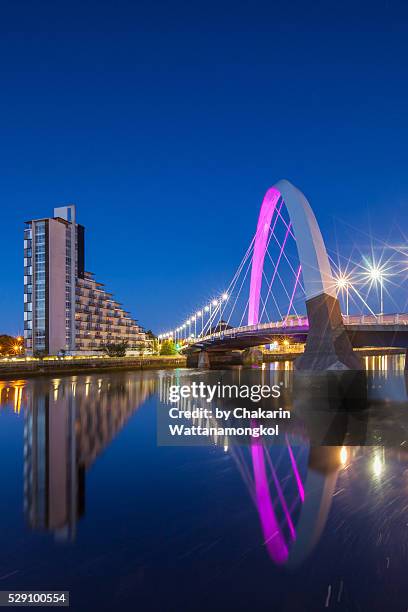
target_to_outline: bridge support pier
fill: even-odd
[[[364,366],[360,357],[354,353],[351,343],[344,326],[338,299],[325,292],[306,301],[309,324],[309,331],[304,352],[295,362],[295,370],[314,371],[339,370],[363,370]]]
[[[261,350],[255,347],[247,349],[242,353],[242,365],[259,365],[263,363],[263,354]]]
[[[199,352],[198,357],[198,368],[205,369],[209,369],[210,367],[210,357],[208,352],[203,350]]]
[[[261,351],[258,351],[261,355],[260,361],[258,361],[259,357],[254,354],[252,349],[250,349],[251,353],[250,361],[243,362],[243,352],[239,350],[211,351],[202,350],[187,353],[187,367],[194,368],[211,369],[209,368],[220,369],[227,368],[231,366],[243,365],[244,363],[251,364],[262,362],[262,355]]]
[[[209,369],[211,366],[210,354],[206,351],[203,350],[187,353],[187,361],[186,365],[190,368],[194,368]]]

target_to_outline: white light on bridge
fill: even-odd
[[[384,291],[384,281],[389,275],[385,267],[374,263],[373,264],[369,264],[365,271],[364,275],[372,284],[379,285],[380,291],[380,315],[384,314],[384,299],[383,295]]]
[[[337,293],[345,291],[346,295],[346,315],[349,316],[349,289],[352,288],[351,277],[343,272],[340,272],[335,279]]]
[[[379,281],[381,281],[383,276],[381,269],[376,267],[374,267],[370,269],[368,274],[369,274],[370,279],[376,282]]]
[[[343,276],[339,276],[336,280],[336,285],[338,289],[345,289],[350,284],[349,281],[348,277]]]

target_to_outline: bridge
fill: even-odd
[[[267,191],[262,202],[255,234],[225,293],[194,313],[186,322],[169,332],[160,335],[159,339],[172,338],[182,344],[182,350],[188,354],[190,365],[210,366],[212,354],[251,349],[274,342],[278,336],[292,337],[295,341],[305,343],[305,351],[295,360],[295,368],[299,370],[321,371],[330,370],[361,370],[363,366],[360,358],[353,348],[362,347],[397,347],[408,350],[408,314],[384,314],[384,290],[387,271],[381,263],[373,261],[370,268],[361,270],[369,292],[375,289],[380,299],[380,312],[376,313],[369,305],[367,296],[362,295],[351,281],[348,271],[342,271],[329,256],[316,218],[310,205],[303,193],[288,181],[282,179]],[[350,300],[355,307],[359,299],[364,312],[354,315],[349,314]],[[343,297],[346,313],[341,312],[340,297]]]
[[[306,343],[309,330],[308,317],[300,317],[294,320],[271,323],[260,323],[256,325],[248,325],[213,333],[196,339],[186,344],[186,350],[200,350],[215,351],[227,348],[240,350],[273,343],[278,338],[283,336],[291,338],[297,342]],[[356,348],[368,347],[389,347],[408,348],[408,314],[396,314],[377,317],[372,315],[348,316],[343,315],[343,323],[352,346]]]

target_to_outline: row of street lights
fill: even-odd
[[[198,310],[182,324],[174,329],[158,335],[159,341],[173,339],[176,343],[182,340],[186,340],[197,337],[197,326],[199,331],[199,336],[203,336],[205,327],[208,324],[209,329],[217,311],[219,308],[219,320],[221,323],[222,304],[227,301],[229,297],[225,291],[219,298],[215,298],[203,307]],[[209,318],[204,323],[206,315]]]
[[[384,267],[376,265],[369,265],[361,275],[366,283],[370,281],[372,285],[379,286],[380,292],[380,315],[384,314],[384,280],[390,275]],[[354,288],[357,283],[353,281],[351,275],[340,272],[336,278],[336,284],[337,292],[345,292],[346,298],[346,315],[349,316],[349,290]]]
[[[161,341],[169,339],[173,339],[176,343],[180,341],[195,338],[197,337],[197,327],[199,332],[198,336],[203,336],[205,327],[207,324],[209,329],[207,331],[211,330],[212,319],[219,308],[219,320],[221,323],[222,304],[228,300],[229,296],[227,293],[223,293],[220,297],[211,301],[187,319],[184,323],[172,330],[159,334],[158,339]],[[385,267],[376,265],[371,265],[361,274],[364,279],[379,287],[380,291],[380,315],[384,314],[384,280],[390,276]],[[346,315],[349,316],[349,293],[350,289],[355,289],[356,282],[352,278],[351,274],[339,272],[335,280],[337,292],[345,292],[346,300]],[[204,321],[206,316],[209,316],[205,324]]]

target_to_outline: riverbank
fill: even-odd
[[[0,381],[12,377],[18,377],[22,378],[46,375],[76,374],[96,372],[126,370],[140,370],[182,368],[187,367],[187,358],[183,355],[159,356],[150,355],[142,357],[115,357],[51,358],[26,360],[22,359],[13,359],[0,361]],[[263,353],[263,363],[293,361],[301,354],[299,351],[293,352],[288,351],[283,353]],[[405,354],[405,349],[391,348],[382,349],[374,348],[359,349],[357,353],[363,357],[381,355],[380,356]]]
[[[18,360],[0,361],[0,379],[6,379],[13,376],[24,377],[47,375],[74,374],[120,370],[135,370],[156,369],[177,368],[186,366],[186,357],[181,355],[163,356],[156,356],[151,355],[142,357],[106,357],[62,358],[23,360]]]

